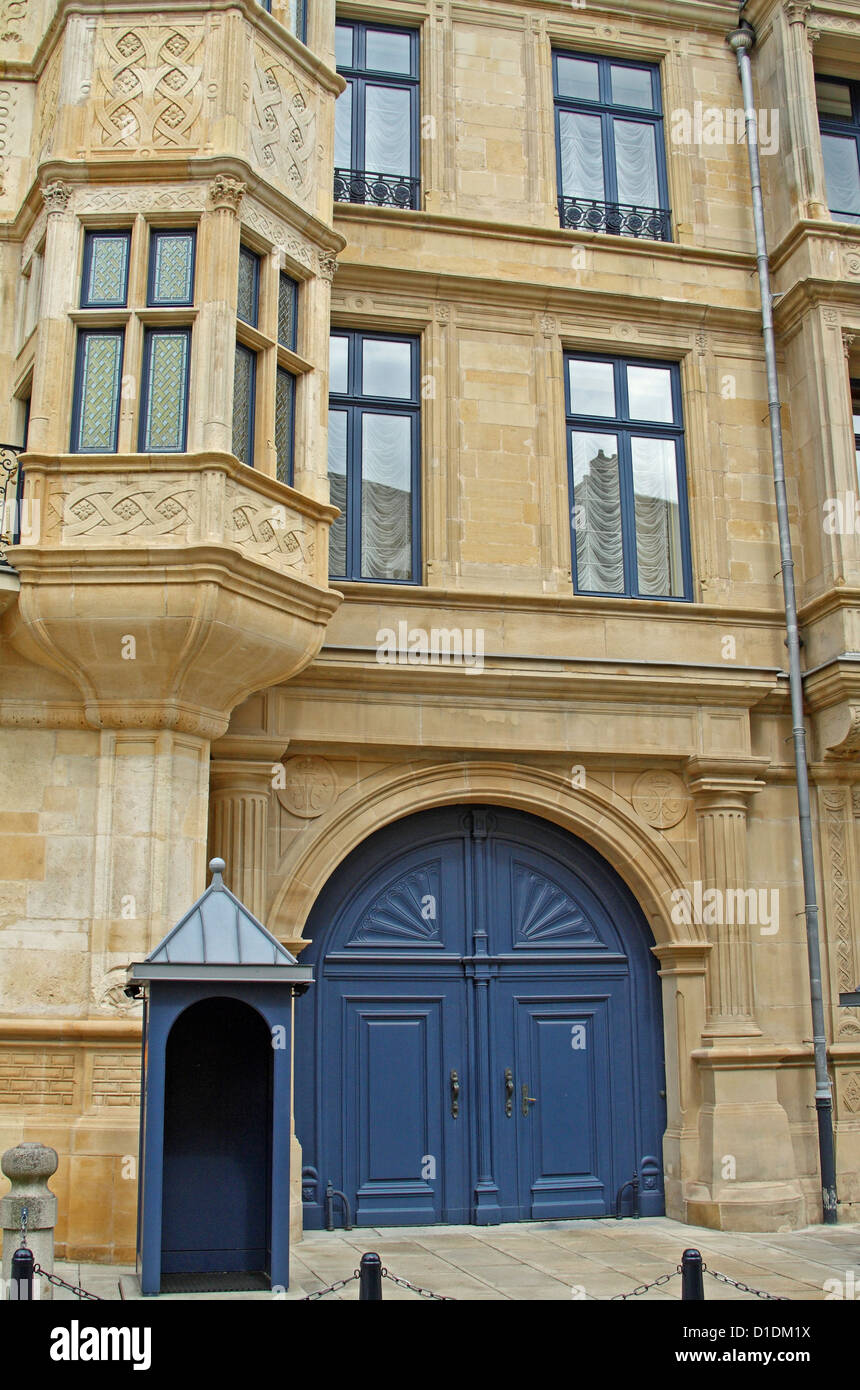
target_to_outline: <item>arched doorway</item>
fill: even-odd
[[[305,1163],[348,1195],[358,1225],[401,1225],[601,1216],[614,1212],[615,1192],[649,1156],[660,1156],[665,1113],[659,980],[646,921],[624,882],[592,848],[545,820],[500,806],[461,806],[421,812],[376,832],[344,860],[323,889],[307,923],[312,942],[301,961],[315,966],[314,1005],[297,1013],[296,1125]],[[641,1202],[646,1215],[663,1212],[662,1184],[658,1180]],[[305,1225],[321,1226],[324,1215],[320,1199],[305,1202]]]
[[[270,1173],[272,1139],[272,1037],[260,1013],[242,1001],[224,996],[207,998],[184,1009],[171,1028],[166,1044],[162,1216],[162,1273],[269,1271]]]

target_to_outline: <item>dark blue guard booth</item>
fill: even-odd
[[[223,884],[224,860],[212,859],[210,886],[145,961],[130,966],[127,993],[144,996],[137,1263],[143,1293],[224,1291],[289,1286],[291,1038],[293,996],[305,992],[313,978]]]

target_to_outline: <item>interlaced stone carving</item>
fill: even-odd
[[[105,25],[100,28],[100,46],[97,61],[99,96],[96,107],[95,143],[103,148],[188,147],[196,145],[202,102],[200,51],[204,32],[201,26],[143,26],[139,28]]]

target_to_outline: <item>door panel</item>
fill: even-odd
[[[434,997],[356,995],[345,983],[342,1004],[343,1068],[340,1112],[330,1112],[330,1143],[338,1149],[338,1133],[342,1137],[344,1189],[354,1202],[356,1225],[427,1224],[468,1219],[463,1112],[466,1062],[463,1053],[463,982],[454,981]],[[460,1112],[456,1119],[450,1113],[450,1070],[456,1069],[461,1080]]]
[[[519,1098],[517,1121],[524,1136],[520,1148],[519,1186],[522,1218],[608,1215],[612,1177],[612,1141],[609,1105],[610,1082],[609,1000],[524,999],[515,997]]]

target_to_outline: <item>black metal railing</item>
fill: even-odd
[[[561,228],[665,241],[671,241],[671,210],[650,208],[571,197],[560,197],[558,201]]]
[[[23,489],[23,475],[19,465],[19,455],[22,451],[21,447],[4,444],[0,444],[0,568],[10,569],[6,553],[6,547],[19,543],[20,530],[21,501]]]
[[[335,168],[334,173],[334,199],[339,202],[385,206],[403,209],[418,209],[420,196],[420,179],[408,176]]]

